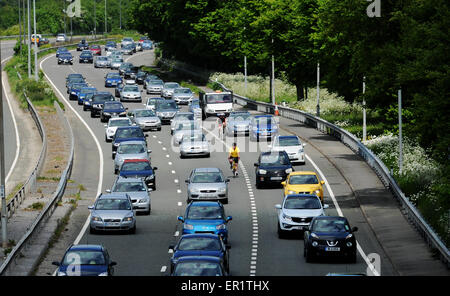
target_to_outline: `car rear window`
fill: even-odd
[[[203,250],[216,251],[221,250],[221,245],[218,239],[202,237],[194,237],[190,238],[182,238],[177,248],[179,250]]]

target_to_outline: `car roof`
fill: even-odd
[[[134,182],[141,182],[145,184],[144,181],[140,178],[129,178],[128,176],[128,178],[120,176],[116,179],[116,183]]]
[[[144,162],[149,163],[149,160],[147,159],[126,159],[125,158],[124,163],[137,162]]]
[[[178,263],[186,261],[205,261],[209,262],[220,263],[221,262],[221,258],[213,256],[206,256],[202,255],[200,256],[187,256],[179,257],[178,259]]]
[[[186,238],[204,238],[219,239],[219,235],[215,234],[207,233],[197,233],[193,234],[185,234],[180,237],[180,240]]]
[[[194,206],[214,206],[223,207],[223,205],[218,201],[192,201],[189,205],[189,207]]]
[[[261,156],[263,155],[278,154],[285,154],[287,153],[283,150],[281,151],[271,151],[261,152],[260,156],[261,154]]]
[[[80,244],[76,245],[72,245],[69,249],[70,250],[85,250],[102,251],[104,249],[102,245],[98,245],[84,244]]]
[[[291,172],[289,175],[315,175],[317,176],[317,173],[313,171],[293,171],[295,172]]]
[[[280,139],[295,138],[299,139],[299,137],[295,135],[285,135],[281,136],[281,135],[277,137]]]
[[[132,140],[134,141],[124,141],[119,144],[120,147],[120,145],[133,144],[141,144],[145,145],[145,141],[138,141]]]
[[[195,172],[220,172],[222,171],[218,168],[215,168],[212,167],[208,168],[196,168],[192,170]]]
[[[101,193],[98,197],[97,199],[106,199],[110,198],[119,199],[128,199],[129,197],[126,193],[118,192],[112,192],[110,193]]]
[[[242,114],[250,114],[250,112],[248,111],[233,111],[229,113],[231,114],[229,115],[232,115],[237,114],[235,115]]]
[[[338,216],[317,216],[312,219],[317,220],[343,220],[348,221],[346,217]]]
[[[107,91],[99,91],[95,94],[98,95],[111,95],[111,93]]]
[[[126,127],[118,127],[118,129],[142,129],[138,126],[128,126]]]
[[[289,194],[285,196],[284,199],[287,199],[289,197],[299,197],[303,198],[307,199],[305,198],[318,199],[320,202],[320,198],[317,196],[313,194]]]
[[[181,115],[192,115],[190,114],[194,115],[194,113],[192,112],[178,112],[176,115],[176,116]]]

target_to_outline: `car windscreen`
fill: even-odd
[[[121,154],[140,154],[145,152],[146,151],[144,146],[141,144],[120,144],[118,148],[118,153]]]
[[[190,238],[182,238],[179,243],[177,247],[177,250],[183,250],[181,251],[192,250],[200,250],[217,251],[222,250],[221,245],[219,240],[214,238],[198,237],[192,237]]]
[[[192,91],[189,89],[184,89],[178,88],[180,89],[176,89],[175,88],[174,93],[183,94],[192,94]]]
[[[298,138],[296,137],[280,137],[278,143],[279,146],[299,146],[300,144],[300,142]]]
[[[108,79],[116,79],[121,78],[120,74],[118,73],[108,73],[106,77]]]
[[[102,252],[101,251],[81,250],[71,250],[66,253],[62,262],[63,267],[64,266],[73,265],[105,265],[106,261]]]
[[[292,185],[301,184],[317,184],[319,183],[317,177],[314,175],[293,175],[289,177],[289,184],[294,184]]]
[[[224,182],[223,178],[220,172],[196,172],[192,177],[191,183],[220,183]]]
[[[261,159],[260,164],[263,165],[267,166],[272,165],[288,165],[289,163],[288,159],[287,158],[284,154],[272,153],[270,154],[265,154],[261,156]]]
[[[221,103],[232,103],[232,99],[231,94],[222,94],[219,93],[215,94],[210,94],[206,95],[206,101],[208,104]]]
[[[115,59],[114,58],[113,63],[122,63],[123,61],[123,59],[121,58],[117,59]]]
[[[174,109],[178,109],[178,108],[177,104],[173,101],[171,102],[163,101],[159,101],[156,106],[157,109],[160,110],[165,110],[169,109],[173,110]]]
[[[128,85],[124,87],[123,90],[125,92],[139,92],[139,90],[138,86],[130,85]]]
[[[85,82],[84,78],[80,77],[73,77],[75,78],[70,78],[70,82],[68,82],[72,84],[79,83],[83,83]]]
[[[94,95],[92,99],[94,103],[103,103],[107,101],[115,101],[115,100],[113,96],[109,94],[110,95],[96,94],[98,95]]]
[[[100,49],[100,46],[96,45],[92,45],[91,48],[92,49]]]
[[[109,59],[106,57],[98,57],[97,60],[100,61],[106,61]]]
[[[136,111],[135,112],[135,116],[136,118],[145,117],[152,117],[156,116],[154,112],[151,110],[138,110]]]
[[[148,99],[147,104],[148,105],[157,105],[155,104],[159,101],[162,101],[162,99],[150,99],[152,98]]]
[[[199,261],[200,262],[182,262],[178,263],[174,271],[174,276],[221,276],[223,275],[219,264]]]
[[[230,114],[229,119],[227,120],[234,121],[243,121],[250,120],[248,119],[252,116],[249,114]]]
[[[286,209],[320,209],[321,205],[320,201],[316,198],[295,197],[287,197],[283,207]]]
[[[72,90],[80,90],[84,87],[86,87],[86,84],[82,83],[84,84],[73,84],[72,86]]]
[[[93,88],[82,88],[80,92],[84,94],[93,93],[97,90]]]
[[[220,207],[212,206],[191,206],[188,211],[186,215],[186,219],[223,219],[223,213]]]
[[[92,57],[92,54],[90,53],[83,53],[79,56],[82,57]]]
[[[104,109],[111,110],[120,109],[124,109],[123,105],[119,102],[115,103],[105,103],[104,105]]]
[[[151,85],[162,85],[165,83],[161,80],[150,80],[149,83]]]
[[[129,119],[118,119],[116,120],[110,120],[109,123],[109,127],[113,127],[130,126],[131,124],[131,123]]]
[[[194,120],[194,115],[192,114],[187,114],[179,113],[175,115],[174,120]]]
[[[317,219],[312,223],[311,227],[311,231],[314,232],[349,232],[350,228],[346,221],[342,219]]]
[[[118,138],[143,138],[144,136],[143,131],[139,128],[140,129],[134,128],[126,128],[124,129],[118,129],[116,132],[115,137]]]
[[[127,162],[123,164],[121,168],[121,171],[136,171],[151,170],[151,167],[149,163],[147,162]]]
[[[115,184],[112,191],[115,192],[133,192],[146,191],[146,189],[143,183],[141,182],[119,182]]]
[[[105,198],[103,199],[99,199],[96,204],[95,209],[96,210],[131,210],[131,205],[129,201],[130,200],[124,199]]]
[[[166,83],[164,86],[164,88],[174,89],[179,87],[179,84],[177,83]]]

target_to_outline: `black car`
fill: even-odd
[[[173,273],[172,271],[171,276],[227,276],[229,275],[226,271],[220,258],[211,256],[188,256],[184,257],[181,257],[176,263],[173,268]]]
[[[319,256],[343,256],[351,263],[355,263],[357,250],[356,239],[353,233],[357,231],[357,227],[351,228],[346,218],[338,216],[318,216],[313,219],[304,234],[304,257],[306,258],[306,262],[310,262]]]
[[[128,78],[135,79],[137,76],[138,70],[139,72],[139,67],[135,66],[130,66],[132,67],[127,68],[124,73],[124,78]]]
[[[171,272],[173,272],[173,268],[178,259],[185,256],[196,256],[201,255],[218,257],[221,258],[225,268],[228,273],[229,271],[229,252],[228,250],[232,247],[229,245],[225,245],[220,235],[213,234],[207,233],[197,233],[195,234],[188,234],[182,235],[176,245],[170,245],[168,250],[173,250],[173,254],[171,260]]]
[[[102,111],[103,105],[106,102],[111,101],[115,101],[114,97],[111,93],[107,92],[98,92],[89,100],[90,104],[91,117],[95,117],[97,115]]]
[[[126,112],[127,108],[125,108],[121,102],[117,102],[116,101],[112,102],[105,102],[101,111],[100,112],[100,118],[101,122],[106,122],[112,117],[126,117]]]
[[[67,93],[69,93],[71,88],[73,84],[78,83],[86,83],[84,77],[80,77],[76,76],[77,77],[73,76],[75,77],[70,77],[66,82]]]
[[[145,135],[142,129],[138,126],[129,126],[127,127],[118,127],[112,141],[112,155],[113,159],[115,158],[115,154],[121,142],[130,141],[141,141],[146,142],[146,137],[147,139],[148,135]]]
[[[272,151],[261,153],[258,159],[258,162],[254,164],[255,168],[256,182],[256,188],[260,188],[264,184],[274,184],[279,185],[286,180],[287,175],[291,173],[294,170],[289,158],[288,154],[284,151]]]
[[[56,57],[59,57],[60,54],[65,52],[69,52],[67,48],[65,47],[59,47],[56,52]]]
[[[125,71],[129,70],[127,69],[133,66],[133,64],[132,63],[124,62],[124,64],[123,62],[119,68],[119,71],[120,75],[124,75]]]
[[[79,63],[93,63],[93,56],[91,52],[89,51],[84,51],[80,54],[79,59]]]
[[[72,74],[68,74],[68,76],[66,78],[66,88],[70,80],[77,78],[75,79],[80,79],[80,78],[84,80],[85,79],[82,74],[78,73],[70,73]]]
[[[85,39],[84,39],[80,41],[77,46],[77,51],[88,50],[89,48],[89,46]]]
[[[144,82],[147,76],[147,73],[143,71],[138,71],[136,75],[136,83],[139,84],[144,84]]]
[[[57,60],[58,65],[61,64],[68,64],[73,65],[73,57],[71,53],[69,52],[61,52],[58,57]]]

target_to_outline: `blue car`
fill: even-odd
[[[57,276],[112,276],[114,273],[114,266],[118,264],[111,259],[106,248],[101,245],[73,245],[68,248],[61,262],[54,261],[52,264],[58,266]]]
[[[56,52],[56,57],[59,57],[60,53],[69,52],[69,50],[65,47],[59,47]]]
[[[119,83],[119,85],[118,83],[115,89],[115,97],[120,97],[120,94],[124,86],[124,84],[123,83]]]
[[[86,94],[86,95],[83,101],[83,111],[90,111],[92,107],[92,99],[98,92],[99,91],[94,91],[96,92]]]
[[[73,57],[71,53],[69,52],[60,52],[57,58],[57,63],[58,65],[63,64],[68,64],[73,65]]]
[[[78,105],[83,105],[87,95],[91,93],[94,93],[98,90],[94,87],[85,87],[81,88],[78,94]]]
[[[146,138],[149,136],[147,134],[146,136],[140,126],[131,126],[129,127],[118,127],[112,141],[112,157],[114,160],[117,149],[121,142],[128,141],[142,141],[146,142]]]
[[[77,100],[81,89],[85,87],[88,87],[88,84],[86,83],[76,83],[72,84],[69,90],[69,100]]]
[[[251,121],[249,126],[250,136],[250,140],[254,141],[258,141],[262,138],[267,139],[271,139],[275,137],[278,133],[278,125],[276,121],[274,116],[270,115],[255,115]]]
[[[156,180],[155,171],[157,170],[157,166],[152,168],[150,163],[148,159],[125,159],[120,169],[119,176],[124,178],[131,177],[137,177],[142,179],[146,184],[146,185],[156,191]]]
[[[125,108],[121,102],[112,101],[108,101],[104,103],[100,112],[100,118],[101,122],[108,122],[109,119],[113,117],[126,117],[127,113],[126,114],[127,108]]]
[[[107,73],[107,75],[105,77],[105,87],[114,87],[123,82],[122,78],[118,72],[113,72],[115,73]]]
[[[229,273],[229,252],[230,246],[225,244],[219,235],[209,234],[187,234],[182,236],[176,245],[169,246],[169,250],[173,250],[173,254],[171,260],[171,273],[173,270],[173,268],[179,258],[187,256],[213,256],[222,259],[225,268]]]
[[[149,50],[153,49],[153,45],[152,41],[148,40],[144,40],[142,43],[142,45],[141,45],[143,50]]]
[[[226,217],[223,204],[218,201],[192,201],[187,207],[184,217],[179,215],[178,220],[183,222],[183,229],[182,234],[208,233],[220,235],[225,243],[226,245],[228,242],[228,234],[227,223],[232,220],[231,216]]]
[[[171,276],[227,276],[229,275],[226,271],[220,258],[211,256],[188,256],[184,257],[181,257],[176,263],[173,268],[173,273],[172,271]]]

